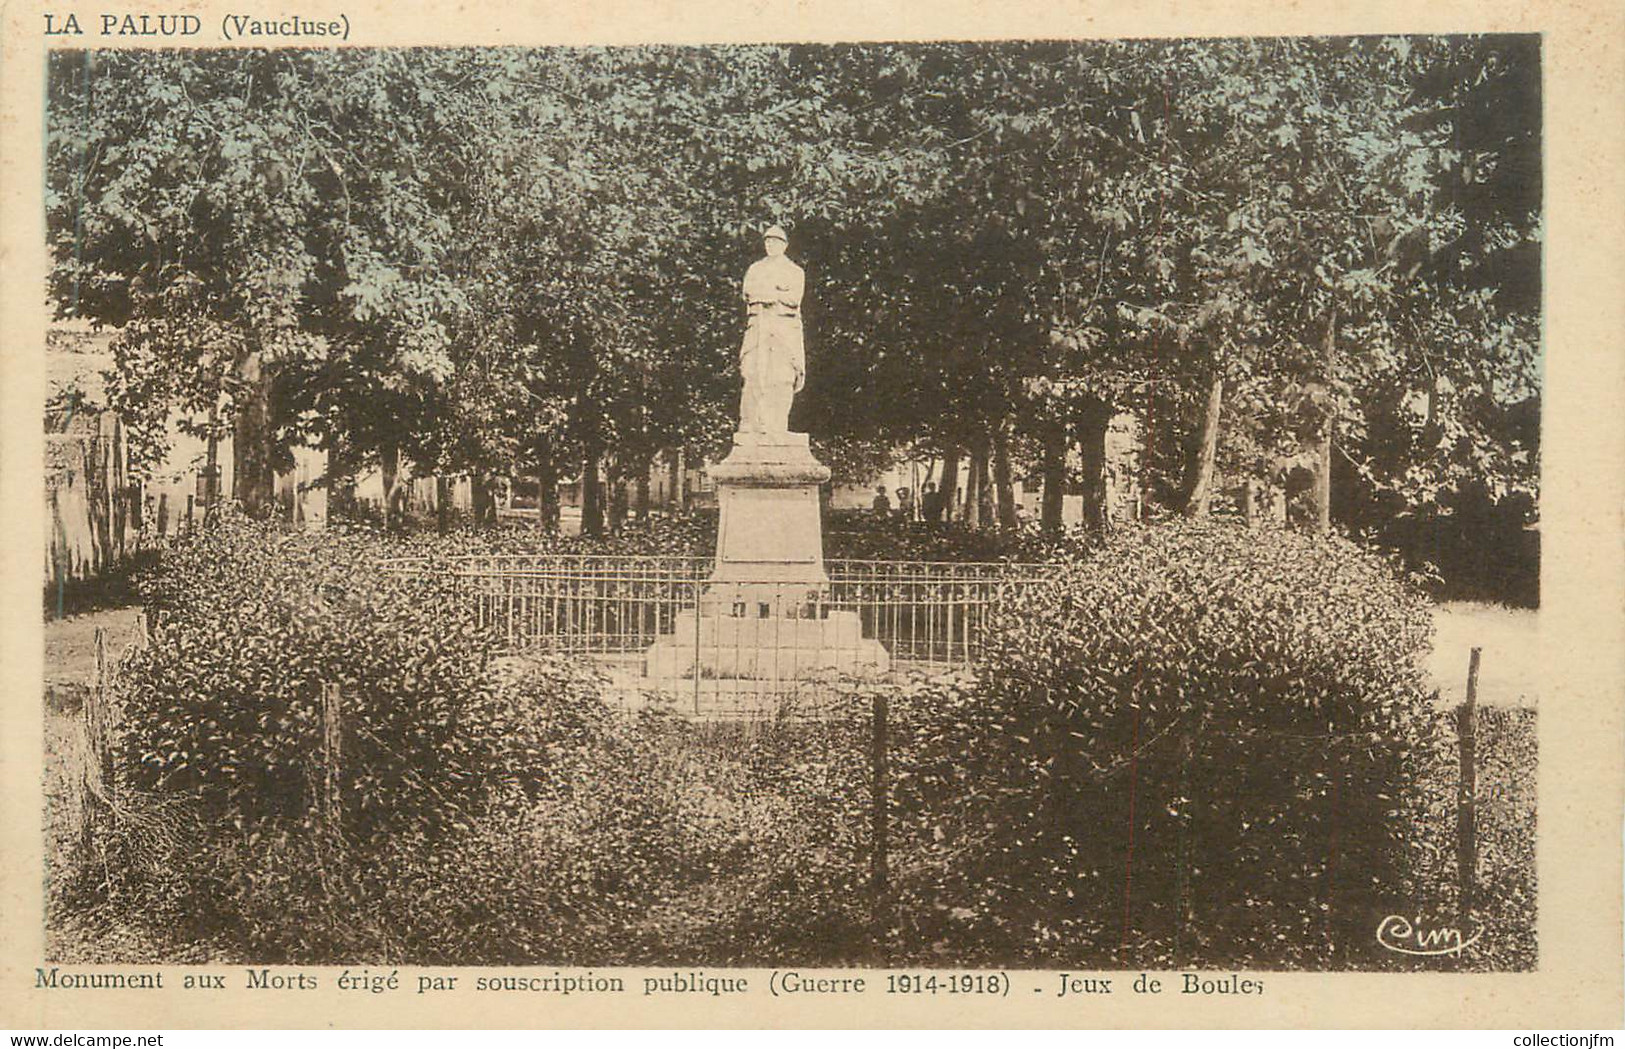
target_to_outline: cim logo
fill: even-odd
[[[1390,914],[1382,919],[1377,928],[1376,941],[1385,949],[1398,953],[1416,956],[1459,955],[1481,938],[1484,929],[1478,927],[1467,937],[1455,926],[1440,925],[1436,927],[1425,926],[1420,916],[1412,920],[1402,915]]]

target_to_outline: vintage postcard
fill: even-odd
[[[1159,6],[1127,15],[1104,6],[552,5],[517,14],[435,5],[85,5],[4,7],[5,701],[0,1020],[13,1029],[239,1027],[1485,1027],[1588,1032],[1621,1026],[1621,381],[1625,16],[1608,5]]]

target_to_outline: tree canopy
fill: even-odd
[[[731,429],[740,320],[737,283],[769,222],[785,225],[808,276],[809,384],[792,418],[854,475],[900,446],[987,455],[1080,439],[1085,420],[1127,410],[1143,416],[1150,498],[1172,509],[1207,499],[1209,473],[1272,479],[1319,455],[1346,489],[1342,512],[1423,513],[1466,487],[1532,501],[1537,487],[1541,205],[1538,38],[1430,37],[629,48],[52,52],[47,139],[51,294],[59,312],[120,327],[114,397],[154,451],[171,410],[237,435],[239,491],[250,506],[269,502],[269,474],[295,439],[328,446],[336,473],[406,459],[425,471],[558,476],[603,462],[630,474],[663,448],[716,452]]]

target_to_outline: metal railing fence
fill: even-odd
[[[469,555],[442,561],[405,559],[388,562],[387,572],[436,573],[450,581],[455,599],[471,601],[482,626],[497,633],[509,655],[556,653],[592,656],[606,667],[620,690],[781,696],[834,677],[875,678],[911,666],[970,667],[980,655],[993,608],[1013,590],[1047,578],[1051,567],[1040,564],[825,560],[828,583],[816,586],[766,579],[711,581],[714,559],[699,556]]]
[[[640,652],[672,633],[681,612],[698,608],[749,618],[822,619],[837,611],[857,614],[864,637],[883,643],[895,659],[961,665],[971,663],[979,653],[987,613],[1007,591],[1045,579],[1050,566],[1043,564],[825,560],[829,584],[818,589],[769,579],[710,582],[714,559],[704,557],[552,555],[469,555],[433,563],[423,559],[399,559],[386,563],[386,571],[412,574],[435,571],[449,578],[456,593],[475,603],[482,625],[496,630],[510,653],[533,651],[616,654]]]

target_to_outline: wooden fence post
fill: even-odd
[[[1194,849],[1192,837],[1195,804],[1191,770],[1195,753],[1195,730],[1187,721],[1181,728],[1179,740],[1180,767],[1179,782],[1180,811],[1178,817],[1176,836],[1176,952],[1183,947],[1186,933],[1193,923],[1193,891],[1191,869]],[[1194,711],[1187,710],[1183,717],[1188,719],[1194,716]]]
[[[105,629],[98,627],[95,634],[98,685],[97,690],[97,703],[99,719],[98,754],[99,769],[110,806],[117,799],[113,771],[111,696],[110,670],[108,662]]]
[[[1471,651],[1465,702],[1458,707],[1458,726],[1460,771],[1458,787],[1458,825],[1457,856],[1460,912],[1463,919],[1467,918],[1475,903],[1477,853],[1476,834],[1476,692],[1480,665],[1481,649],[1475,646]]]
[[[322,706],[321,710],[322,738],[321,752],[322,776],[320,804],[322,821],[330,834],[337,834],[341,826],[341,813],[342,733],[341,690],[337,684],[323,684],[322,689]]]
[[[85,742],[84,765],[81,771],[81,839],[88,847],[105,812],[110,819],[113,808],[115,788],[111,739],[109,681],[104,627],[96,627],[94,633],[94,648],[96,671],[95,682],[83,701],[81,711],[82,729]]]
[[[871,877],[873,932],[876,949],[882,952],[889,938],[891,920],[888,883],[888,795],[887,740],[888,700],[883,692],[877,691],[873,697],[872,731],[873,811],[873,847],[871,859]]]

